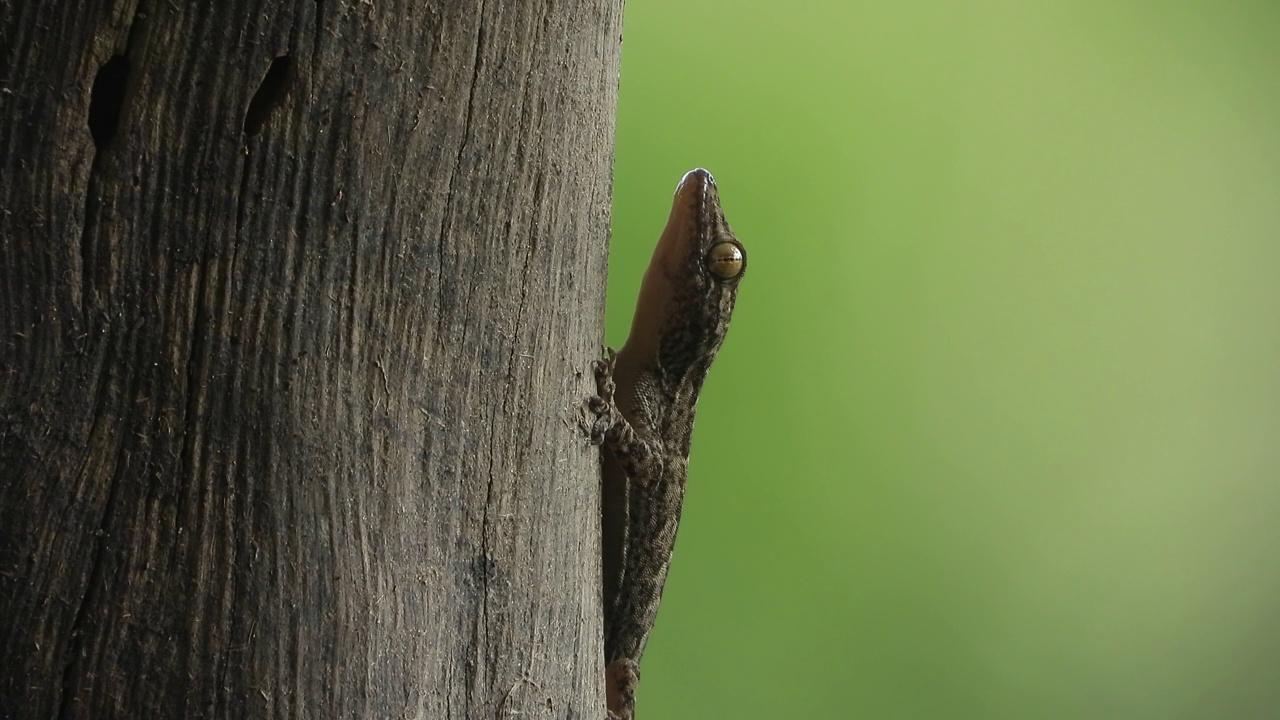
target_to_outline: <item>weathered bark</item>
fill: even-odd
[[[0,0],[0,708],[7,717],[593,717],[601,712],[597,460],[576,426],[601,328],[622,0],[527,1],[302,0],[63,2]]]

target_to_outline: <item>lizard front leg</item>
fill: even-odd
[[[596,417],[589,431],[591,442],[605,447],[617,458],[629,480],[644,486],[653,478],[662,477],[664,464],[659,445],[646,439],[621,412],[613,400],[616,387],[613,376],[618,356],[612,349],[608,349],[607,358],[593,363],[593,370],[597,384],[597,394],[588,399],[588,407]]]

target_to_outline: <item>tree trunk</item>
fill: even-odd
[[[0,717],[414,717],[429,718],[598,717],[602,714],[597,453],[582,440],[578,416],[601,333],[622,0],[528,1],[318,0],[58,2],[0,1]]]

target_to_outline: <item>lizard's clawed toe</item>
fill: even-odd
[[[588,409],[596,416],[603,416],[608,414],[611,404],[609,400],[598,395],[596,396],[590,396],[587,400]]]
[[[607,373],[602,375],[597,373],[597,395],[603,402],[611,404],[616,388],[616,384],[611,375]]]
[[[596,360],[593,364],[593,370],[598,381],[611,377],[615,366],[617,356],[615,351],[611,348],[605,348],[605,355],[602,359]]]
[[[610,424],[607,418],[598,418],[592,425],[589,434],[589,441],[594,445],[602,445],[605,441],[608,429]]]

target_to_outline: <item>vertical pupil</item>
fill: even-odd
[[[744,260],[744,254],[736,244],[731,242],[721,242],[713,246],[708,253],[708,268],[713,274],[722,279],[732,279],[741,273]]]

